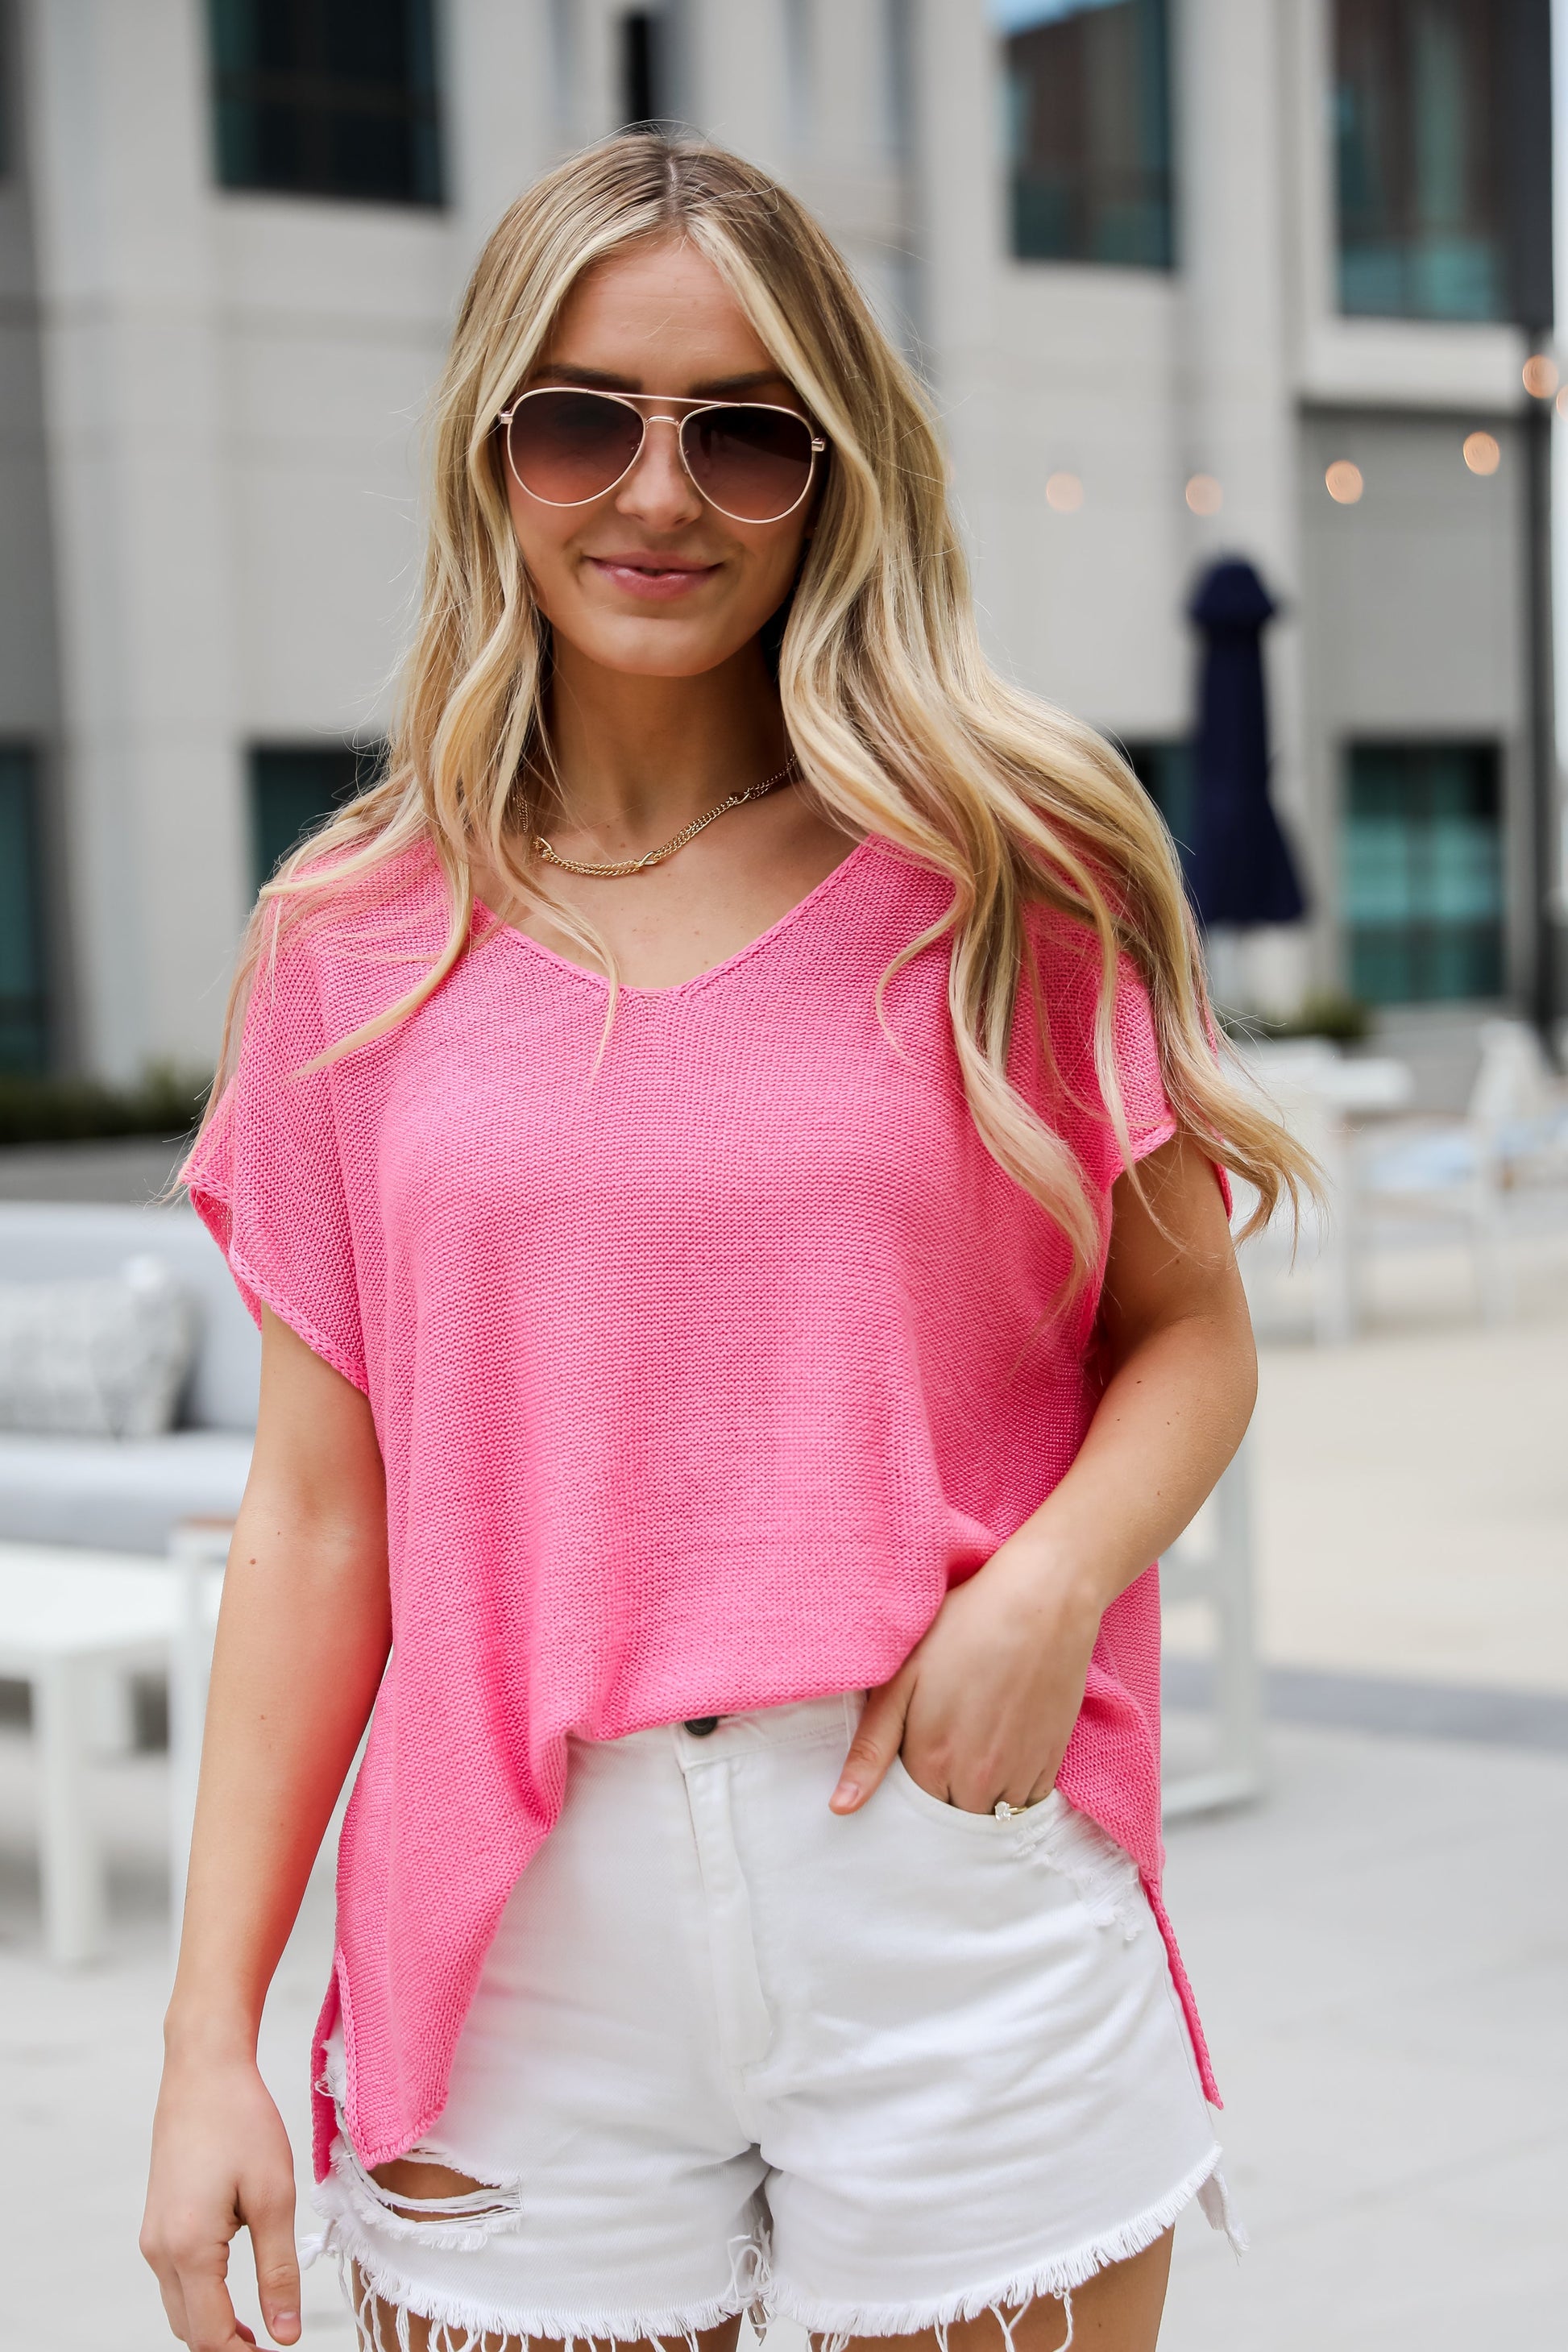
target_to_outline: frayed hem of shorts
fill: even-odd
[[[797,2293],[788,2283],[770,2276],[767,2306],[773,2316],[788,2319],[826,2338],[820,2352],[843,2352],[853,2336],[898,2336],[935,2330],[941,2352],[947,2352],[946,2330],[953,2324],[989,2313],[996,2317],[1008,2347],[1020,2307],[1045,2297],[1068,2304],[1068,2344],[1072,2342],[1071,2294],[1102,2270],[1142,2253],[1173,2225],[1185,2208],[1196,2199],[1213,2228],[1223,2231],[1238,2257],[1247,2248],[1246,2233],[1235,2214],[1220,2168],[1223,2152],[1216,2144],[1189,2176],[1159,2202],[1133,2219],[1082,2246],[1051,2257],[1006,2280],[942,2298],[893,2305],[847,2305]]]
[[[313,2245],[302,2251],[308,2262],[326,2253],[334,2258],[353,2323],[357,2352],[411,2352],[411,2319],[427,2322],[426,2352],[489,2352],[488,2340],[499,2337],[526,2345],[539,2339],[559,2340],[565,2352],[654,2339],[684,2343],[688,2352],[700,2352],[698,2333],[749,2313],[760,2343],[765,2337],[769,2312],[764,2294],[766,2252],[755,2240],[747,2240],[734,2264],[735,2278],[728,2290],[695,2306],[653,2313],[512,2312],[431,2291],[390,2269],[356,2241],[353,2228],[335,2217]],[[741,2283],[750,2253],[751,2283]]]

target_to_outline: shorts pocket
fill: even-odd
[[[894,1756],[887,1779],[910,1807],[961,1835],[995,1842],[1035,1844],[1067,1809],[1065,1800],[1055,1788],[1037,1802],[1005,1817],[970,1811],[931,1795],[914,1780],[900,1756]]]
[[[1119,1927],[1130,1942],[1152,1917],[1136,1860],[1095,1822],[1064,1801],[1047,1832],[1035,1845],[1035,1853],[1043,1865],[1069,1881],[1088,1916],[1098,1926]]]

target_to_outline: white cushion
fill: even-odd
[[[145,1439],[169,1431],[192,1359],[195,1332],[191,1308],[178,1282],[161,1258],[144,1255],[129,1260],[116,1278],[0,1285],[0,1429],[17,1433]]]
[[[159,1554],[166,1550],[175,1524],[184,1517],[229,1517],[238,1509],[252,1450],[249,1437],[225,1431],[177,1430],[166,1435],[135,1442],[0,1434],[0,1539]]]
[[[180,1417],[193,1427],[249,1431],[256,1423],[260,1357],[259,1336],[217,1247],[188,1207],[140,1207],[72,1203],[0,1202],[0,1282],[41,1282],[112,1276],[132,1255],[154,1255],[168,1265],[197,1313],[198,1351]]]

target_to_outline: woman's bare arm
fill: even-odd
[[[1052,1495],[978,1573],[951,1591],[931,1626],[896,1675],[871,1696],[832,1801],[840,1812],[864,1802],[899,1753],[920,1784],[967,1811],[989,1811],[999,1798],[1024,1804],[1051,1788],[1079,1707],[1096,1633],[1105,1609],[1185,1528],[1239,1445],[1255,1402],[1257,1356],[1222,1199],[1210,1163],[1194,1142],[1178,1139],[1150,1156],[1140,1171],[1144,1198],[1126,1176],[1118,1181],[1100,1329],[1109,1377],[1081,1451]]]
[[[292,2161],[282,2123],[256,2068],[256,2047],[264,2000],[376,1694],[391,1641],[383,1468],[368,1402],[278,1318],[264,1313],[261,1404],[254,1458],[232,1545],[216,1639],[179,1960],[165,2026],[165,2066],[155,2124],[142,2251],[155,2270],[173,2330],[195,2352],[228,2352],[252,2338],[236,2319],[226,2282],[228,2242],[241,2225],[250,2228],[266,2326],[285,2345],[300,2336]]]

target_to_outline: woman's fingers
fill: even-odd
[[[914,1678],[909,1661],[889,1682],[871,1691],[831,1799],[829,1808],[841,1814],[858,1810],[880,1782],[899,1751]]]
[[[183,2336],[189,2352],[236,2352],[236,2347],[247,2339],[237,2318],[222,2270],[215,2271],[209,2259],[198,2259],[181,2265],[178,2275],[184,2323]]]
[[[298,2341],[300,2332],[300,2284],[294,2234],[294,2198],[292,2179],[280,2180],[243,2199],[242,2210],[249,2229],[263,2323],[278,2345],[288,2346]]]
[[[160,2263],[154,2264],[161,2297],[172,2334],[176,2340],[183,2343],[186,2340],[187,2324],[183,2294],[177,2273]]]

